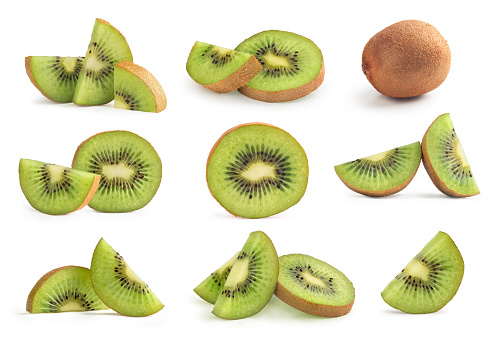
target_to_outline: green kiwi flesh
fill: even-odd
[[[394,308],[407,313],[420,314],[436,312],[445,306],[455,295],[461,283],[464,272],[464,263],[461,255],[457,247],[449,235],[443,232],[438,232],[426,245],[386,287],[381,294],[384,301]]]
[[[306,190],[308,179],[308,162],[306,154],[298,142],[288,133],[276,127],[267,124],[257,123],[251,123],[238,126],[226,132],[217,142],[213,148],[208,159],[206,176],[209,189],[214,198],[228,211],[237,216],[249,218],[260,218],[270,216],[286,210],[300,201]]]
[[[98,298],[91,284],[90,276],[90,272],[88,268],[73,266],[65,266],[53,270],[47,273],[35,284],[28,297],[26,310],[31,313],[49,313],[79,311],[86,311],[105,310],[109,308]]]
[[[72,166],[77,169],[100,175],[101,179],[97,190],[89,204],[91,208],[104,212],[127,212],[139,209],[147,205],[153,198],[160,185],[162,173],[162,164],[159,156],[150,143],[143,138],[131,132],[125,131],[110,131],[98,134],[83,142],[76,151]]]
[[[415,175],[420,165],[422,152],[420,142],[416,142],[411,144],[393,149],[377,154],[335,166],[335,171],[344,184],[353,191],[370,196],[385,196],[399,192],[409,184]]]
[[[117,252],[103,239],[101,239],[95,249],[93,254],[90,271],[90,276],[92,284],[96,293],[105,304],[118,313],[128,316],[137,317],[151,315],[161,310],[164,306],[154,293],[150,289],[147,284],[140,279],[129,266],[121,255]]]
[[[212,313],[220,318],[229,319],[239,319],[248,317],[257,313],[263,309],[269,301],[273,294],[276,287],[279,270],[279,260],[274,245],[268,236],[259,230],[251,233],[234,263],[222,290],[214,306]]]

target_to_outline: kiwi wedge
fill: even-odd
[[[21,189],[31,206],[41,212],[54,215],[65,214],[81,209],[87,205],[92,198],[98,188],[100,176],[95,174],[66,167],[28,159],[21,159],[19,165],[19,177]]]
[[[261,65],[258,61],[252,54],[233,50],[197,41],[192,48],[186,64],[186,69],[191,78],[202,86],[219,93],[225,93],[233,91],[243,86],[261,71]]]
[[[33,84],[44,96],[53,101],[61,103],[67,103],[72,101],[79,74],[82,67],[84,58],[80,57],[39,56],[29,56],[25,58],[25,66],[27,74]]]
[[[144,68],[138,65],[128,61],[121,61],[114,66],[114,107],[122,109],[157,113],[163,111],[166,107],[166,96],[164,91],[157,79],[148,71]]]
[[[277,286],[275,293],[278,298],[289,305],[303,312],[317,316],[330,317],[338,317],[346,314],[351,311],[355,297],[355,291],[353,285],[347,277],[337,269],[322,261],[307,255],[301,254],[282,255],[279,259],[280,271]]]
[[[321,51],[316,44],[307,38],[294,33],[275,30],[259,32],[245,40],[236,47],[237,51],[253,54],[262,66],[262,70],[255,77],[238,90],[243,94],[253,99],[268,102],[280,102],[294,100],[305,96],[315,90],[322,84],[324,77],[324,61]]]
[[[335,166],[335,171],[344,184],[350,189],[356,192],[364,195],[378,197],[385,196],[399,192],[409,184],[415,175],[420,165],[421,159],[421,149],[420,142],[416,142],[411,144],[393,149],[380,153]]]
[[[290,134],[279,128],[268,124],[258,123],[249,123],[234,127],[223,134],[213,147],[208,158],[206,172],[207,184],[212,195],[227,211],[237,216],[249,218],[260,218],[270,216],[285,210],[299,202],[306,190],[308,179],[308,162],[306,154],[300,145]]]
[[[422,141],[423,163],[426,170],[434,184],[440,191],[449,196],[454,197],[466,197],[476,195],[480,193],[479,189],[473,176],[471,168],[454,127],[449,113],[445,113],[437,118],[429,127],[424,136]]]
[[[95,174],[100,175],[101,179],[97,190],[89,204],[91,208],[104,212],[127,212],[139,209],[147,205],[153,198],[160,185],[162,172],[162,164],[159,156],[150,143],[143,138],[131,132],[125,131],[110,131],[97,134],[84,141],[77,149],[72,164],[73,168]]]
[[[114,99],[114,65],[123,60],[132,62],[133,58],[128,44],[124,36],[114,27],[107,21],[100,19],[96,19],[91,38],[85,57],[83,65],[80,71],[73,98],[73,102],[80,105],[99,105],[107,103]]]
[[[253,315],[259,312],[265,307],[271,298],[276,287],[279,270],[279,260],[274,245],[268,236],[264,233],[260,231],[255,231],[250,234],[232,267],[227,279],[221,292],[214,305],[212,313],[220,318],[229,319],[242,319]]]
[[[64,266],[50,271],[40,278],[29,294],[26,306],[26,310],[31,313],[50,313],[76,311],[86,311],[105,310],[109,308],[98,298],[91,284],[90,276],[90,272],[88,268],[73,266]]]
[[[147,284],[140,279],[129,266],[121,255],[117,252],[103,239],[101,239],[95,249],[92,258],[90,273],[91,282],[96,293],[105,304],[115,311],[126,316],[138,317],[151,315],[161,310],[164,306]]]
[[[384,289],[381,294],[384,301],[392,307],[404,312],[414,314],[420,314],[436,312],[445,306],[455,295],[460,286],[464,272],[464,263],[459,250],[449,235],[443,232],[438,232],[425,246]]]

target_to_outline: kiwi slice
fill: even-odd
[[[90,272],[88,268],[73,266],[64,266],[50,271],[40,278],[31,291],[27,301],[26,310],[31,313],[49,313],[75,311],[86,311],[105,310],[109,308],[99,299],[91,285]]]
[[[445,306],[455,295],[461,283],[464,272],[464,263],[459,250],[449,235],[443,232],[438,232],[425,246],[384,289],[381,294],[384,301],[392,307],[404,312],[415,314],[420,314],[436,312]]]
[[[158,113],[162,111],[166,108],[166,95],[160,84],[152,74],[144,68],[138,65],[128,61],[121,61],[115,65],[114,73],[114,90],[115,94],[114,101],[114,107],[123,109]]]
[[[63,103],[72,102],[78,77],[83,64],[84,58],[80,57],[39,56],[29,56],[25,58],[25,66],[27,74],[33,84],[44,96],[53,101]]]
[[[74,168],[96,174],[101,175],[99,186],[93,198],[88,204],[92,208],[104,212],[127,212],[139,209],[147,205],[154,196],[160,185],[162,172],[162,166],[160,158],[150,143],[143,138],[131,132],[125,131],[110,131],[97,134],[84,141],[78,148],[75,154],[72,165]]]
[[[240,253],[238,252],[229,260],[210,275],[204,280],[195,288],[194,287],[194,292],[198,295],[204,300],[214,305],[216,301],[222,290],[234,263],[237,259]]]
[[[421,149],[420,142],[416,142],[411,144],[393,149],[370,156],[335,166],[335,170],[338,176],[347,187],[356,192],[362,194],[376,197],[385,196],[399,192],[409,184],[415,175],[420,165],[421,159]]]
[[[280,102],[294,100],[307,95],[318,88],[324,80],[324,63],[321,51],[314,42],[307,38],[294,33],[275,30],[271,30],[258,33],[245,40],[237,46],[235,50],[255,55],[263,69],[255,77],[239,90],[244,95],[257,100],[269,102]]]
[[[21,159],[19,165],[19,177],[21,188],[26,198],[32,207],[44,213],[55,215],[69,213],[81,209],[87,205],[92,198],[98,188],[100,176],[98,175],[62,166],[42,162],[28,159]]]
[[[226,93],[237,89],[243,86],[261,71],[261,65],[255,57],[251,54],[237,51],[197,41],[193,46],[187,61],[186,68],[188,73],[193,80],[205,87],[219,93]]]
[[[249,218],[260,218],[270,216],[285,210],[299,202],[306,190],[308,179],[308,162],[306,154],[298,142],[288,133],[277,127],[261,123],[248,123],[230,129],[215,143],[208,157],[206,174],[207,184],[212,195],[226,210],[237,216]]]
[[[114,99],[114,65],[123,60],[129,61],[133,60],[129,46],[121,33],[107,21],[100,19],[96,19],[91,38],[77,82],[73,99],[74,103],[82,105],[98,105],[108,103]]]
[[[273,294],[276,287],[279,270],[279,260],[274,245],[268,236],[264,233],[260,231],[252,232],[244,245],[232,267],[221,293],[217,299],[212,312],[216,316],[226,319],[240,319],[254,315],[263,309],[269,301]]]
[[[93,287],[96,293],[103,302],[112,309],[117,312],[124,315],[136,317],[151,315],[161,310],[164,306],[157,297],[151,290],[148,285],[139,278],[129,266],[120,254],[113,249],[104,239],[101,239],[95,249],[93,254],[90,271],[90,276]]]
[[[327,263],[307,255],[299,254],[282,255],[279,259],[280,270],[277,287],[275,293],[277,297],[289,305],[303,312],[317,316],[330,317],[338,317],[349,313],[352,308],[355,297],[355,291],[353,285],[347,277],[341,272]]]
[[[423,163],[425,168],[436,187],[445,194],[452,197],[466,197],[476,195],[480,193],[472,172],[471,168],[454,127],[449,113],[445,113],[437,118],[430,126],[424,136],[422,141]]]

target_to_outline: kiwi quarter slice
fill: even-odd
[[[214,198],[228,211],[237,216],[249,218],[260,218],[270,216],[285,210],[299,202],[306,190],[308,179],[308,162],[306,154],[300,145],[290,134],[279,128],[268,124],[258,123],[248,123],[230,129],[215,143],[208,157],[206,176],[209,189]]]
[[[109,308],[98,298],[91,284],[90,276],[90,272],[88,268],[73,266],[64,266],[50,271],[40,278],[31,291],[27,301],[26,310],[31,313],[49,313],[75,311],[87,311],[104,310]]]
[[[479,189],[473,176],[471,168],[454,127],[449,113],[445,113],[437,118],[430,126],[426,132],[422,140],[423,162],[425,168],[436,187],[445,194],[454,197],[466,197],[476,195],[480,193]]]
[[[449,235],[443,232],[438,232],[425,246],[384,289],[381,294],[384,301],[392,307],[407,313],[420,314],[436,312],[445,306],[455,295],[461,283],[464,272],[464,263],[459,250]]]
[[[98,188],[100,176],[95,174],[66,167],[42,162],[28,159],[21,159],[19,165],[19,177],[21,188],[27,200],[34,208],[44,213],[56,215],[69,213],[80,209],[86,206],[92,198]]]
[[[361,194],[378,197],[385,196],[399,192],[409,184],[415,175],[420,165],[421,159],[421,149],[420,142],[416,142],[411,144],[393,149],[370,156],[335,166],[335,171],[344,184],[352,190]]]
[[[269,102],[280,102],[294,100],[307,95],[318,88],[322,84],[324,77],[324,63],[321,51],[316,44],[307,38],[294,33],[275,30],[271,30],[258,33],[245,40],[237,46],[235,50],[255,55],[263,69],[255,77],[239,90],[242,94],[257,100]]]
[[[346,314],[351,311],[355,297],[355,291],[352,283],[341,271],[322,261],[307,255],[301,254],[282,255],[279,259],[280,270],[277,287],[275,293],[277,297],[289,305],[299,310],[309,314],[326,317],[338,317]]]
[[[155,150],[147,140],[131,132],[125,131],[110,131],[97,134],[84,141],[78,148],[75,154],[72,165],[74,168],[102,176],[99,185],[93,198],[88,205],[92,208],[103,212],[127,212],[139,209],[147,205],[154,196],[160,185],[162,172],[162,166],[160,158]]]
[[[156,313],[161,310],[164,306],[147,284],[140,279],[129,266],[121,255],[117,252],[103,239],[101,239],[95,249],[93,254],[90,271],[90,276],[93,288],[98,296],[104,303],[115,311],[121,314],[134,317],[147,316]]]

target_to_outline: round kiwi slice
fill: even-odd
[[[157,297],[151,290],[146,283],[141,280],[128,265],[120,254],[113,249],[104,239],[101,239],[95,249],[93,254],[90,271],[90,276],[93,288],[101,300],[108,306],[115,311],[121,314],[134,317],[147,316],[156,313],[161,310],[164,306]]]
[[[139,209],[147,205],[154,196],[160,185],[162,172],[162,166],[160,158],[150,143],[143,138],[131,132],[125,131],[110,131],[97,134],[84,141],[78,148],[75,154],[72,165],[74,168],[96,174],[101,175],[99,186],[93,198],[88,205],[92,208],[103,212],[127,212]]]
[[[271,30],[258,33],[245,40],[237,46],[235,50],[255,55],[263,69],[255,77],[239,90],[244,95],[257,100],[269,102],[280,102],[294,100],[307,95],[319,87],[324,80],[324,63],[321,51],[311,40],[295,33],[275,30]]]
[[[445,113],[437,118],[430,126],[426,132],[422,140],[423,162],[425,168],[436,187],[445,194],[452,197],[466,197],[476,195],[480,193],[479,189],[473,176],[471,168],[454,127],[449,113]]]
[[[25,58],[25,66],[27,74],[33,84],[44,96],[53,101],[63,103],[72,102],[78,77],[83,64],[84,58],[80,57],[39,56],[29,56]]]
[[[19,177],[21,188],[26,198],[32,207],[44,213],[53,215],[66,214],[81,209],[87,205],[92,198],[98,188],[100,176],[98,175],[62,166],[42,162],[28,159],[21,159],[19,165]]]
[[[344,184],[350,189],[358,193],[376,197],[385,196],[399,192],[409,184],[415,175],[420,165],[421,159],[421,149],[420,142],[416,142],[411,144],[390,150],[377,154],[335,166],[335,171]]]
[[[50,271],[40,278],[31,291],[27,301],[26,310],[31,313],[49,313],[75,311],[87,311],[104,310],[109,308],[98,298],[92,287],[90,279],[90,272],[88,268],[73,266],[64,266]]]
[[[330,317],[338,317],[349,313],[352,308],[355,297],[355,291],[353,285],[347,277],[341,272],[327,263],[307,255],[299,254],[282,255],[279,259],[280,270],[277,287],[275,293],[277,297],[289,305],[303,312],[317,316]]]
[[[206,174],[207,184],[212,195],[226,210],[237,216],[249,218],[260,218],[270,216],[285,210],[299,202],[306,190],[308,179],[308,162],[306,154],[298,142],[288,133],[276,127],[261,123],[248,123],[230,129],[215,143],[208,157]]]
[[[449,235],[443,232],[438,232],[425,246],[384,289],[381,294],[384,301],[392,307],[407,313],[420,314],[436,312],[445,306],[455,295],[461,283],[464,272],[464,263],[459,250]]]
[[[255,57],[251,54],[237,51],[197,41],[193,46],[187,61],[186,68],[188,73],[192,79],[201,85],[209,89],[219,93],[226,93],[237,89],[243,86],[253,78],[262,69],[261,65]]]

